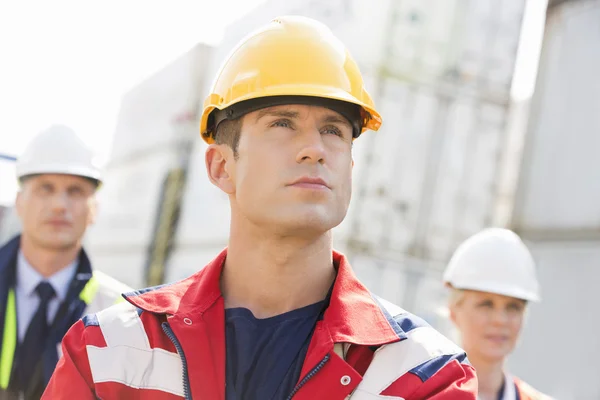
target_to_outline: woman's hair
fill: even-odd
[[[450,293],[448,300],[448,307],[450,308],[458,306],[463,300],[465,294],[465,290],[461,289],[457,289],[449,285]],[[523,301],[525,306],[529,303],[525,300],[521,300]]]

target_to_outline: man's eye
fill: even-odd
[[[520,304],[512,303],[508,305],[508,309],[512,311],[521,311],[523,308],[524,307]]]
[[[44,184],[39,187],[39,192],[44,194],[51,193],[53,190],[52,186],[48,184]]]
[[[332,134],[338,136],[342,136],[342,134],[341,130],[336,127],[328,127],[324,129],[324,133],[328,134]]]
[[[81,188],[77,187],[71,187],[73,188],[69,188],[69,194],[73,196],[79,196],[83,195],[83,191]]]
[[[290,121],[286,120],[277,120],[271,125],[274,126],[280,127],[284,127],[286,128],[291,127],[291,125]]]

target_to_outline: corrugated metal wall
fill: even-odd
[[[499,162],[507,124],[510,90],[524,6],[523,1],[391,1],[389,31],[383,44],[385,56],[376,75],[372,77],[376,92],[376,100],[385,119],[381,132],[367,135],[356,144],[357,161],[354,200],[346,225],[350,247],[372,252],[390,251],[428,260],[444,261],[461,239],[492,222]]]
[[[600,0],[565,2],[549,10],[536,91],[533,102],[513,221],[513,225],[530,244],[538,266],[542,290],[542,303],[531,307],[529,319],[520,344],[509,365],[515,373],[528,376],[531,383],[562,400],[585,400],[600,399],[600,367],[597,361],[600,357],[599,321],[598,316],[600,269],[600,156],[600,78]]]

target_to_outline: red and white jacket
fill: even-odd
[[[42,399],[198,399],[214,400],[225,399],[225,342],[224,301],[220,291],[220,275],[226,255],[226,249],[199,272],[180,282],[124,295],[128,301],[84,318],[72,327],[63,340],[63,354]],[[344,256],[334,251],[333,258],[338,271],[329,306],[316,326],[297,385],[288,398],[293,400],[338,399],[367,400],[431,399],[476,400],[477,382],[474,370],[468,363],[464,351],[440,334],[419,318],[372,295],[357,279]]]

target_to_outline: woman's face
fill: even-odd
[[[457,299],[450,307],[450,314],[452,320],[460,332],[463,346],[468,354],[491,361],[502,361],[514,348],[522,326],[524,313],[526,305],[526,301],[520,299],[492,293],[468,290],[464,290],[459,294]]]

